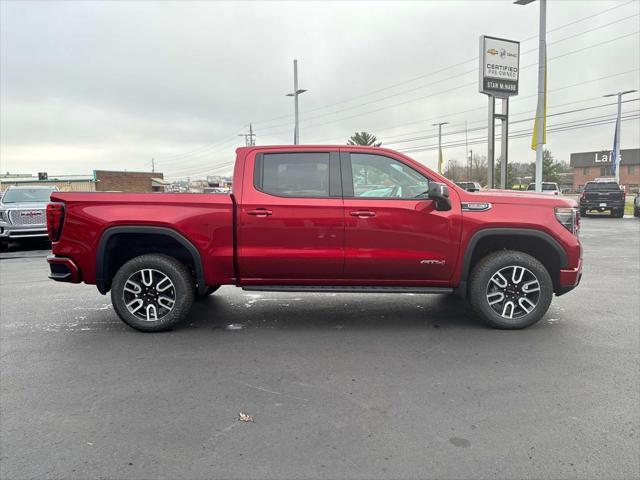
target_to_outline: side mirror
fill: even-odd
[[[449,191],[448,186],[442,183],[436,182],[430,182],[428,192],[428,198],[434,201],[435,209],[439,211],[447,211],[451,209],[451,203],[449,197]]]

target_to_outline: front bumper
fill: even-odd
[[[48,277],[53,280],[63,282],[76,283],[80,283],[81,279],[80,271],[73,261],[66,257],[58,257],[54,255],[49,255],[47,258],[51,272]]]
[[[20,239],[36,237],[47,237],[47,232],[46,225],[15,225],[7,223],[0,224],[0,239],[6,240],[11,239]]]
[[[582,277],[582,259],[580,259],[576,268],[572,269],[561,269],[559,279],[559,286],[556,292],[556,295],[559,296],[569,292],[579,285]]]

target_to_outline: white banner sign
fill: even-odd
[[[519,50],[520,46],[519,42],[486,36],[480,36],[480,53],[479,57],[480,61],[479,89],[480,93],[501,97],[513,96],[518,94],[519,67]]]

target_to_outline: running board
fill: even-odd
[[[421,287],[399,286],[317,286],[295,285],[252,285],[250,286],[243,286],[242,289],[246,291],[287,292],[303,292],[326,293],[401,293],[405,294],[409,293],[414,294],[449,294],[454,292],[453,288],[435,287]]]

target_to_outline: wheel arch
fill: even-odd
[[[189,265],[192,269],[199,295],[206,291],[206,284],[201,256],[197,248],[185,237],[174,229],[166,227],[126,225],[110,227],[103,232],[98,243],[96,254],[96,285],[101,294],[106,294],[110,289],[113,276],[119,267],[127,260],[146,253],[166,253]],[[115,247],[123,240],[134,241],[135,245],[131,245],[126,254],[117,255]],[[152,240],[156,242],[143,245],[135,242],[141,240]]]
[[[469,241],[464,255],[460,277],[460,284],[456,291],[457,295],[466,298],[467,294],[468,279],[473,266],[482,258],[488,254],[501,250],[517,250],[531,255],[542,263],[548,271],[553,281],[555,292],[559,287],[559,272],[561,268],[565,268],[568,264],[567,254],[561,245],[550,235],[540,230],[528,229],[500,228],[487,228],[476,232]]]

